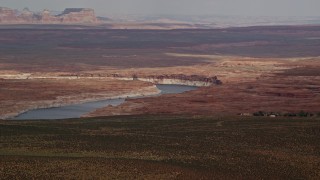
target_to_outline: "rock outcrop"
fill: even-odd
[[[1,7],[0,8],[0,24],[89,24],[98,23],[94,10],[89,8],[68,8],[64,10],[61,14],[57,15],[52,15],[50,11],[48,10],[44,10],[40,13],[35,13],[26,8],[21,11],[14,10],[9,8]]]

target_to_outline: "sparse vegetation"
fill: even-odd
[[[122,179],[210,179],[214,178],[223,179],[266,179],[283,178],[318,179],[320,174],[319,164],[320,160],[319,152],[315,150],[320,148],[320,118],[287,118],[243,117],[163,116],[120,116],[116,117],[47,121],[0,121],[1,142],[0,151],[0,175],[1,179],[66,178],[99,178],[104,177]]]
[[[268,112],[260,111],[253,113],[253,116],[276,116],[281,117],[279,116],[290,117],[310,117],[319,116],[319,113],[317,116],[316,113],[308,112],[306,112],[302,110],[300,112],[296,113],[287,113],[289,112],[285,113],[273,112]]]
[[[285,113],[284,116],[287,117],[313,117],[316,115],[313,113],[302,111],[298,112],[300,113]]]

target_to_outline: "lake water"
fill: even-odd
[[[83,115],[93,111],[97,109],[111,105],[113,106],[117,106],[125,102],[124,98],[120,99],[114,99],[104,100],[73,105],[65,106],[54,108],[38,109],[29,111],[19,115],[12,120],[16,120],[39,119],[58,119],[77,118],[81,117]],[[198,88],[193,86],[173,85],[157,85],[157,88],[161,90],[161,94],[176,94],[180,93],[197,89]]]

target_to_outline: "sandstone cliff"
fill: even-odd
[[[43,10],[43,11],[39,13],[35,13],[26,8],[21,11],[14,10],[9,8],[1,7],[0,8],[0,24],[89,24],[98,23],[98,21],[95,15],[95,13],[93,9],[85,8],[68,8],[64,10],[61,14],[57,15],[52,15],[50,11],[48,10]]]

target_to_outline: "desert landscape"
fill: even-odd
[[[0,170],[0,179],[86,179],[287,179],[320,179],[319,135],[320,131],[320,25],[285,25],[213,28],[202,24],[192,25],[178,22],[162,23],[113,22],[96,16],[94,10],[89,8],[67,8],[62,13],[52,14],[48,9],[37,14],[27,9],[18,12],[9,8],[0,8]],[[113,99],[124,99],[119,105],[106,105],[70,119],[46,120],[19,120],[13,119],[33,110],[43,110]],[[160,84],[176,88],[182,86],[193,88],[188,90],[166,93],[159,88]]]
[[[320,36],[320,28],[315,26],[299,27],[264,27],[232,28],[217,30],[172,30],[168,31],[152,30],[69,30],[1,30],[1,60],[0,75],[2,87],[1,92],[2,117],[38,107],[50,107],[49,103],[56,104],[67,104],[88,101],[92,99],[106,98],[136,91],[147,94],[157,93],[157,89],[152,89],[154,83],[192,85],[200,86],[198,90],[178,94],[138,99],[131,99],[119,106],[99,109],[84,116],[99,116],[141,114],[196,114],[200,115],[227,114],[235,115],[244,113],[252,115],[260,111],[281,114],[297,113],[304,111],[314,115],[319,113],[319,95],[320,89],[319,78],[319,40],[313,37]],[[30,84],[30,89],[23,85]],[[30,96],[31,91],[37,94]],[[25,103],[28,99],[33,103]],[[230,40],[230,36],[235,36]]]

